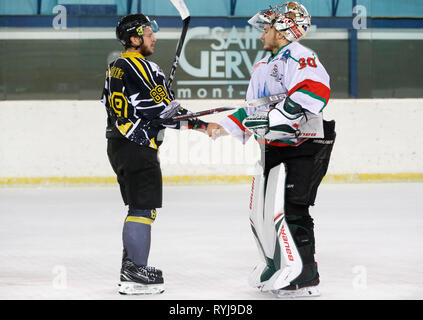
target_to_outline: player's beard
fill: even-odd
[[[151,45],[147,46],[144,44],[142,44],[140,50],[142,55],[145,57],[152,55],[154,52],[154,44],[149,44]]]
[[[277,46],[276,44],[272,43],[267,43],[263,45],[263,50],[267,52],[273,52],[274,50]]]
[[[263,50],[267,52],[273,52],[274,50],[279,48],[279,44],[276,37],[274,37],[272,38],[263,40]]]
[[[263,45],[263,50],[267,52],[272,51],[272,49],[267,45]]]

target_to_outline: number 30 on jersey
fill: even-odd
[[[308,66],[315,68],[317,67],[317,65],[315,59],[310,57],[308,58],[302,58],[298,60],[298,62],[300,66],[299,70],[300,70]]]

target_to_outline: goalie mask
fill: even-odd
[[[280,6],[270,7],[269,9],[260,11],[247,22],[262,32],[263,32],[265,24],[268,24],[284,35],[287,40],[291,42],[296,41],[304,37],[310,28],[311,22],[311,17],[306,8],[301,3],[290,1],[292,2],[287,2]]]

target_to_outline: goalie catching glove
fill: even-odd
[[[245,128],[252,132],[257,136],[269,140],[280,140],[297,138],[301,132],[299,128],[300,121],[304,118],[305,114],[301,106],[293,101],[289,98],[287,98],[282,102],[278,103],[274,108],[269,111],[265,110],[262,110],[244,119],[243,124]]]

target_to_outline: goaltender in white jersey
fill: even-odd
[[[281,47],[276,53],[266,57],[255,64],[252,70],[249,84],[246,96],[246,101],[263,97],[282,93],[286,93],[290,100],[301,106],[306,116],[310,113],[316,115],[321,115],[322,111],[328,103],[330,96],[330,78],[321,62],[313,51],[297,42],[291,42]],[[239,109],[240,111],[226,118],[219,123],[227,132],[245,143],[251,135],[251,131],[246,131],[245,127],[242,123],[245,119],[260,110],[269,111],[269,105],[264,107],[248,108]],[[297,144],[301,143],[306,139],[289,139],[289,141],[280,141],[280,139],[275,139],[269,141],[258,135],[257,139],[259,143],[266,143],[278,146]],[[301,118],[299,117],[291,121],[287,118],[287,124],[298,130]],[[283,140],[284,136],[284,132],[276,132],[276,138],[280,135]],[[275,108],[283,108],[285,102],[281,102]],[[268,137],[271,134],[275,135],[275,132],[268,132]],[[319,117],[320,120],[323,125],[323,118]],[[275,112],[275,118],[279,114]],[[274,120],[279,120],[279,117]]]
[[[209,123],[207,131],[212,138],[228,133],[245,143],[250,136],[254,135],[260,145],[262,153],[253,182],[250,204],[250,223],[262,260],[252,271],[249,280],[251,286],[265,292],[271,292],[281,297],[315,296],[320,295],[318,287],[320,281],[315,256],[314,222],[309,213],[309,208],[314,205],[318,187],[326,173],[335,137],[335,122],[323,120],[322,111],[328,103],[330,95],[330,78],[316,54],[296,41],[304,37],[310,27],[311,18],[305,7],[297,2],[288,2],[283,5],[260,11],[250,19],[249,23],[261,30],[264,51],[269,51],[271,55],[256,63],[252,71],[246,99],[250,100],[278,94],[286,94],[285,100],[274,105],[239,109],[219,123]]]

